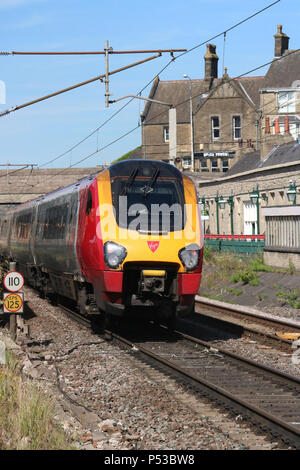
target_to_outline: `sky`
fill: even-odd
[[[224,36],[211,41],[212,37],[268,5],[273,0],[166,0],[162,2],[142,0],[84,0],[0,0],[1,34],[0,51],[84,51],[103,50],[106,39],[114,50],[171,49],[190,49],[201,43],[211,42],[216,44],[219,57],[219,77],[222,73]],[[126,100],[105,107],[105,85],[99,81],[12,113],[0,119],[0,164],[36,164],[43,167],[58,168],[72,166],[90,167],[109,163],[141,144],[141,127],[120,139],[137,126],[145,103],[135,99],[105,125],[102,125],[126,104]],[[6,87],[6,102],[0,105],[0,112],[102,74],[105,72],[104,56],[36,56],[0,55],[0,83]],[[245,73],[273,59],[274,55],[274,36],[278,24],[283,24],[283,31],[290,36],[290,49],[300,48],[300,0],[282,0],[274,6],[227,33],[224,62],[231,77]],[[157,75],[170,60],[170,54],[163,54],[160,58],[119,73],[110,78],[111,99],[138,93]],[[206,48],[205,44],[173,61],[159,76],[161,80],[182,80],[185,73],[193,79],[204,78],[204,55]],[[110,70],[116,69],[145,58],[153,54],[110,55]],[[75,148],[53,162],[48,163],[70,149],[100,126],[101,129]],[[252,75],[265,75],[267,68],[252,73]],[[151,84],[143,92],[143,96],[148,96]],[[88,158],[97,148],[102,150]]]

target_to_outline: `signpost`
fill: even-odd
[[[26,334],[28,334],[28,326],[25,325],[24,319],[20,316],[15,314],[23,314],[24,298],[24,293],[20,291],[24,285],[24,278],[21,273],[15,271],[15,263],[10,263],[10,270],[5,276],[3,282],[4,288],[9,292],[4,292],[3,305],[3,311],[10,314],[10,333],[13,339],[15,339],[17,334],[17,327],[21,330]]]

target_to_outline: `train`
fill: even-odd
[[[0,215],[0,261],[16,261],[18,271],[22,273],[27,283],[48,296],[59,296],[69,300],[81,314],[104,314],[107,323],[115,317],[126,317],[126,313],[136,306],[140,316],[151,314],[172,328],[177,317],[189,315],[193,310],[195,297],[200,286],[203,254],[203,238],[196,189],[192,180],[170,163],[151,160],[125,160],[114,164],[73,184],[9,209]]]

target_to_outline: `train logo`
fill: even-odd
[[[154,253],[158,248],[160,243],[159,241],[147,241],[148,246],[150,250]]]

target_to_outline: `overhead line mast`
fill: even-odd
[[[105,74],[100,75],[91,79],[79,83],[39,98],[11,108],[4,111],[0,112],[0,117],[4,116],[10,113],[44,100],[51,98],[58,95],[93,82],[99,80],[105,83],[105,99],[106,107],[109,107],[109,99],[110,95],[109,88],[109,76],[111,75],[141,64],[159,57],[164,53],[170,53],[172,57],[174,57],[173,53],[187,51],[187,49],[168,49],[146,50],[116,51],[114,51],[112,47],[109,47],[109,43],[107,40],[105,43],[104,51],[70,52],[19,52],[15,51],[9,52],[0,52],[0,55],[75,55],[100,54],[105,55]],[[109,71],[109,54],[137,54],[140,53],[157,53],[155,55],[112,71]]]

